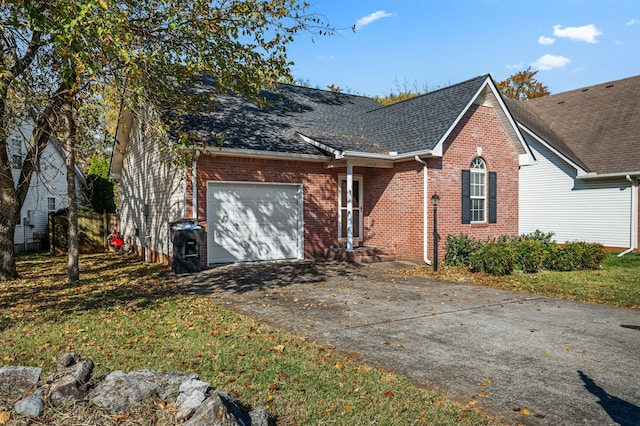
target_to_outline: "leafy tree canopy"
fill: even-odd
[[[503,95],[509,98],[521,100],[532,99],[549,95],[550,93],[546,85],[536,80],[535,76],[539,71],[532,71],[531,66],[526,69],[518,72],[510,76],[503,81],[497,83],[497,87]]]

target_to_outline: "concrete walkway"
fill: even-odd
[[[188,292],[210,296],[233,310],[336,348],[349,355],[355,352],[369,365],[386,368],[408,377],[416,384],[439,392],[464,404],[470,403],[484,412],[509,424],[542,425],[640,425],[640,310],[624,309],[568,301],[471,285],[436,281],[390,274],[387,269],[406,265],[395,263],[360,266],[334,262],[320,263],[300,261],[231,265],[180,277]]]

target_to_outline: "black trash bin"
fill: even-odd
[[[204,231],[203,227],[199,225],[197,219],[191,219],[185,218],[170,223],[171,238],[173,245],[173,256],[172,269],[174,273],[178,274],[198,272],[201,271],[200,258],[201,246],[204,240]]]

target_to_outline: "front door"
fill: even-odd
[[[353,238],[357,240],[362,240],[363,230],[363,203],[362,199],[363,195],[362,186],[362,177],[354,175],[353,180],[352,205],[353,221]],[[338,190],[339,209],[339,229],[338,227],[339,235],[338,236],[340,240],[347,240],[347,181],[346,176],[341,176],[339,182],[340,182]]]

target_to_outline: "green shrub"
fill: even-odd
[[[575,262],[571,252],[564,247],[553,244],[550,244],[545,251],[545,256],[543,260],[543,267],[548,270],[557,271],[570,271],[575,269]]]
[[[544,244],[550,244],[554,235],[554,232],[550,232],[546,233],[539,230],[537,230],[532,233],[524,234],[520,235],[519,239],[535,240],[540,242]]]
[[[446,251],[444,259],[445,263],[452,266],[470,266],[470,256],[481,247],[482,243],[478,240],[472,238],[466,234],[454,235],[449,234],[447,237],[445,247],[445,251]]]
[[[486,243],[471,255],[470,260],[472,270],[476,272],[482,272],[494,275],[508,275],[513,271],[515,258],[514,253],[514,248],[504,236],[495,241]]]
[[[587,269],[596,269],[600,268],[602,261],[607,257],[607,253],[601,245],[596,243],[576,242],[570,242],[562,246],[557,246],[553,243],[547,247],[546,254],[543,264],[546,269],[558,271],[567,271]]]
[[[515,261],[521,268],[524,273],[536,273],[543,267],[543,260],[545,256],[546,246],[540,239],[529,238],[525,237],[526,238],[519,238],[514,241],[513,245]]]
[[[570,252],[574,259],[575,269],[599,269],[603,260],[607,257],[607,253],[601,245],[596,243],[576,242],[566,244],[565,249]]]

